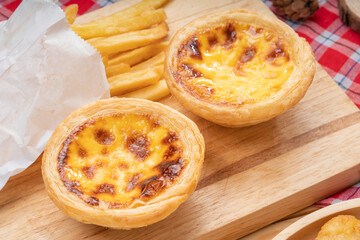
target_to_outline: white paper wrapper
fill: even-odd
[[[58,124],[70,113],[77,108],[89,102],[102,98],[109,98],[109,86],[107,82],[103,64],[99,53],[73,32],[69,27],[62,10],[50,0],[24,0],[8,21],[0,23],[0,154],[0,189],[4,186],[10,176],[18,173],[26,168],[36,160],[43,150],[47,141]]]

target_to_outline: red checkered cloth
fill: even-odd
[[[316,59],[335,81],[346,93],[360,109],[360,35],[353,31],[348,27],[342,23],[338,16],[337,0],[319,0],[320,9],[311,18],[304,22],[297,22],[287,21],[279,15],[278,17],[284,21],[294,29],[298,34],[309,42],[314,52]],[[83,14],[116,2],[116,0],[59,0],[59,6],[64,7],[74,3],[79,4],[79,15]],[[323,207],[338,202],[355,198],[360,198],[360,183],[359,183],[329,198],[323,200],[315,204],[315,206]],[[17,7],[22,0],[0,0],[0,21],[8,19],[12,13]],[[267,0],[262,1],[273,10],[271,1]]]

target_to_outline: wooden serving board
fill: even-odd
[[[69,218],[55,206],[46,194],[42,180],[39,159],[29,168],[20,174],[11,178],[7,185],[0,192],[0,238],[13,239],[234,239],[245,235],[301,209],[354,183],[360,179],[360,113],[356,107],[333,81],[318,64],[314,81],[304,99],[296,106],[284,114],[268,122],[251,127],[235,129],[221,127],[198,117],[181,107],[174,97],[169,97],[160,101],[178,110],[196,122],[205,138],[206,146],[205,160],[199,185],[193,195],[165,220],[147,227],[126,231],[117,231],[93,225],[82,224]],[[227,9],[247,9],[267,14],[273,14],[260,0],[173,0],[165,7],[171,32],[197,17],[212,12]],[[76,21],[83,22],[117,11],[135,2],[130,0],[124,0],[120,2],[81,17]]]

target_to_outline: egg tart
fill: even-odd
[[[171,41],[166,54],[165,67],[165,76],[166,82],[171,92],[184,107],[196,114],[208,120],[221,125],[231,127],[239,127],[253,125],[270,119],[284,112],[295,105],[302,99],[311,83],[315,73],[315,61],[312,50],[308,43],[283,22],[275,18],[264,16],[253,12],[238,10],[231,10],[208,15],[195,20],[176,32]]]
[[[184,115],[164,105],[146,100],[126,98],[112,99],[98,101],[84,106],[71,114],[57,127],[47,144],[42,158],[42,174],[48,194],[57,206],[69,216],[81,222],[95,224],[116,229],[127,229],[145,226],[163,219],[175,210],[196,188],[204,158],[204,140],[196,125]]]

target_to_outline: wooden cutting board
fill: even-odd
[[[160,101],[183,113],[196,122],[205,138],[206,144],[206,155],[201,179],[195,193],[172,214],[165,220],[147,227],[128,231],[118,231],[92,225],[83,224],[70,219],[55,206],[46,194],[41,176],[39,159],[24,172],[12,178],[0,193],[0,238],[13,239],[196,239],[234,239],[242,236],[284,217],[340,190],[360,180],[360,114],[357,108],[318,64],[317,72],[313,83],[305,97],[298,105],[284,114],[270,121],[256,126],[239,129],[224,128],[197,117],[180,106],[174,97],[169,97]],[[227,9],[247,9],[271,15],[270,10],[259,0],[173,0],[165,8],[169,18],[168,22],[172,33],[177,29],[196,17],[212,12]],[[81,17],[76,21],[83,22],[117,11],[135,2],[130,0],[124,0],[120,2]]]

